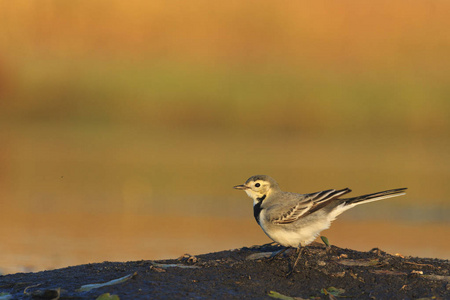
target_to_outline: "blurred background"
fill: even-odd
[[[186,253],[197,254],[271,242],[253,219],[251,198],[231,188],[255,174],[268,174],[275,178],[284,190],[305,193],[332,188],[352,187],[354,195],[408,186],[407,196],[361,206],[342,215],[324,235],[336,246],[366,251],[376,246],[389,253],[450,259],[450,133],[450,3],[446,1],[397,0],[393,1],[248,1],[106,1],[0,0],[0,273],[36,271],[92,262],[174,258]]]

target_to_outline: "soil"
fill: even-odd
[[[102,299],[118,299],[112,295],[116,295],[121,299],[312,299],[335,299],[339,298],[362,299],[450,299],[450,262],[446,260],[408,257],[388,254],[376,248],[366,252],[362,252],[314,243],[307,250],[302,256],[293,274],[286,276],[295,257],[295,251],[287,251],[271,260],[268,257],[283,248],[270,244],[194,256],[185,255],[177,259],[155,261],[109,262],[82,265],[47,271],[32,273],[20,273],[0,276],[0,299],[94,299],[106,293]],[[122,279],[109,285],[85,291],[79,290],[82,286],[97,283],[105,283],[122,277]]]

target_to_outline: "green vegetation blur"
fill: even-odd
[[[423,205],[427,207],[448,207],[450,163],[450,4],[446,1],[342,1],[338,2],[282,1],[78,1],[0,1],[0,194],[2,205],[24,210],[158,212],[216,213],[218,209],[230,215],[248,204],[231,187],[258,173],[268,174],[276,178],[284,189],[299,192],[313,192],[321,189],[351,187],[356,194],[406,186],[410,188],[408,196],[394,201],[392,205]]]

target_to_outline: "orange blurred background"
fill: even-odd
[[[251,200],[231,187],[256,174],[270,174],[285,190],[306,193],[323,189],[352,187],[354,195],[407,186],[407,196],[362,206],[343,214],[325,234],[334,245],[366,251],[374,247],[406,255],[450,258],[449,228],[450,160],[450,4],[446,1],[379,1],[372,3],[357,1],[233,1],[221,2],[199,1],[14,1],[0,0],[0,254],[0,273],[41,270],[91,262],[169,258],[188,252],[196,254],[270,242],[253,219]]]

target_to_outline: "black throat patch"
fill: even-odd
[[[263,201],[266,197],[266,195],[261,196],[263,197],[257,198],[257,202],[258,201],[253,207],[255,220],[260,225],[259,217],[260,215],[261,209],[262,211],[261,205]]]

